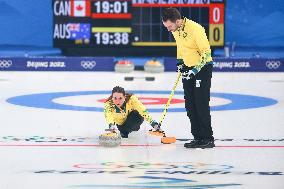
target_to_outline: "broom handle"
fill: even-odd
[[[166,105],[165,106],[164,110],[161,116],[159,124],[162,125],[162,123],[165,117],[169,106],[175,91],[178,84],[181,76],[181,72],[178,72],[178,76],[174,84],[174,85],[173,89],[172,89],[168,100]]]

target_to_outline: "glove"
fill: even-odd
[[[111,130],[115,132],[117,129],[116,125],[114,124],[109,124],[109,130]]]
[[[176,63],[177,68],[177,72],[183,72],[184,63],[182,59],[177,59],[177,65]]]
[[[187,71],[182,73],[182,79],[190,80],[191,79],[195,76],[194,72],[191,70]]]
[[[151,124],[151,126],[155,129],[153,130],[160,131],[161,130],[160,126],[161,128],[161,125],[155,121],[154,120]]]

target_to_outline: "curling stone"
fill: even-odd
[[[99,145],[105,147],[115,147],[120,145],[121,143],[121,139],[122,139],[120,135],[121,134],[119,134],[115,132],[107,132],[109,133],[104,133],[99,136]]]
[[[144,66],[144,70],[147,72],[155,73],[159,73],[164,72],[164,68],[165,69],[163,64],[162,64],[158,61],[156,59],[152,59],[152,60],[146,62],[146,64]]]
[[[115,71],[121,73],[128,73],[133,71],[135,67],[133,62],[126,60],[122,60],[118,61],[115,65]]]

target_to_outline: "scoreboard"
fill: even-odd
[[[205,28],[210,44],[212,48],[224,46],[224,28],[225,0],[52,0],[53,16],[53,44],[68,54],[75,54],[77,53],[89,55],[120,55],[124,56],[129,55],[176,55],[175,42],[171,33],[166,30],[161,21],[162,12],[163,8],[170,7],[174,7],[178,9],[183,16],[200,24]]]

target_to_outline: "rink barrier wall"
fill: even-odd
[[[25,58],[17,57],[0,57],[0,71],[114,71],[115,61],[116,61],[115,57],[23,57]],[[222,72],[284,72],[284,58],[277,59],[259,58],[213,58],[214,64],[213,71]],[[163,57],[163,63],[165,67],[165,71],[176,71],[176,58],[172,57]],[[135,66],[135,70],[138,66]]]
[[[19,58],[0,58],[0,71],[114,71],[114,58],[112,57],[55,57],[51,57]]]
[[[283,72],[284,70],[284,58],[279,59],[257,58],[213,58],[214,63],[213,67],[213,71],[222,72]],[[172,71],[176,70],[176,58],[165,58],[164,60],[165,70],[168,71]]]

